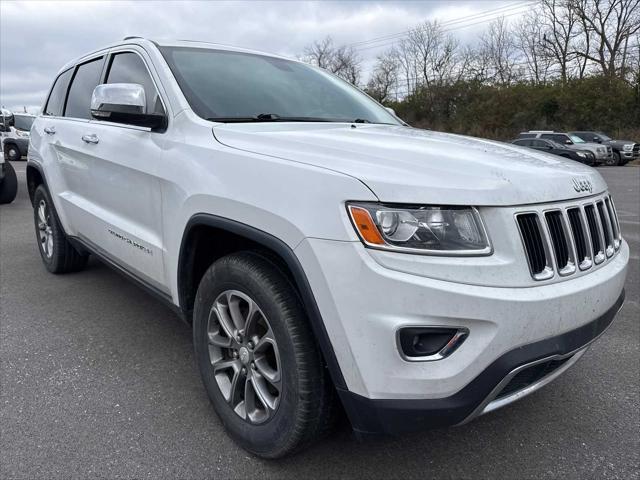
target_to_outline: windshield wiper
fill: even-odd
[[[351,123],[373,123],[370,120],[361,118],[357,118]]]

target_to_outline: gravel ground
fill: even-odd
[[[346,426],[326,440],[290,459],[269,462],[250,457],[226,436],[205,395],[192,356],[191,331],[163,305],[98,262],[93,260],[85,272],[57,277],[46,272],[37,253],[30,206],[24,184],[25,162],[16,163],[21,188],[16,202],[0,208],[0,476],[5,479],[100,478],[425,478],[639,478],[640,426],[639,329],[640,167],[600,168],[615,197],[624,235],[630,244],[632,258],[627,283],[627,301],[614,324],[574,367],[548,387],[523,400],[462,427],[430,431],[374,443],[356,443]]]

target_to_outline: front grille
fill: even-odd
[[[606,148],[608,156],[609,155],[613,154],[612,153],[612,148],[611,146],[607,146]]]
[[[546,220],[555,256],[555,263],[560,272],[568,266],[570,259],[570,254],[568,241],[563,219],[562,212],[558,210],[546,213]]]
[[[567,213],[569,220],[573,237],[575,244],[578,263],[582,264],[590,258],[587,242],[587,235],[580,210],[578,207],[567,209]]]
[[[633,152],[633,156],[636,157],[640,156],[640,144],[636,144],[638,143],[634,144],[632,151]]]
[[[535,276],[542,274],[547,266],[547,256],[545,250],[537,214],[532,213],[519,215],[517,219],[528,260],[531,272]]]
[[[531,274],[535,280],[547,280],[557,273],[562,276],[570,275],[579,270],[583,271],[600,264],[615,254],[621,243],[621,235],[614,203],[609,195],[577,205],[544,209],[540,212],[525,212],[516,214],[517,222]]]
[[[537,364],[518,372],[500,392],[496,397],[496,399],[503,398],[511,394],[519,391],[541,380],[545,377],[552,373],[568,361],[571,357],[570,355],[569,357],[557,360],[551,360]]]

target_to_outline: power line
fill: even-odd
[[[502,11],[506,11],[525,6],[534,4],[537,2],[520,2],[492,9],[443,22],[439,25],[443,26],[452,25],[458,23],[464,22],[468,20],[475,19]],[[409,34],[413,29],[409,29],[403,31],[383,36],[351,43],[344,46],[353,47],[389,40],[393,38],[405,36]]]
[[[522,14],[522,11],[515,11],[515,12],[490,18],[467,24],[461,25],[446,29],[443,29],[443,32],[449,32],[492,21],[498,18],[507,18],[516,15]],[[360,48],[354,49],[359,52],[371,49],[380,48],[391,45],[397,43],[397,39],[393,41],[377,45],[367,46]]]

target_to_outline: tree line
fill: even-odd
[[[510,21],[506,15],[495,17],[487,24],[474,45],[463,45],[451,27],[437,20],[424,22],[401,34],[390,35],[392,42],[377,58],[368,78],[364,78],[362,52],[365,41],[350,45],[335,45],[330,36],[305,47],[301,59],[326,69],[364,90],[383,104],[393,107],[403,119],[416,126],[493,138],[508,139],[524,129],[601,129],[614,136],[635,135],[640,141],[640,0],[538,0],[529,4],[528,10],[515,21]]]

